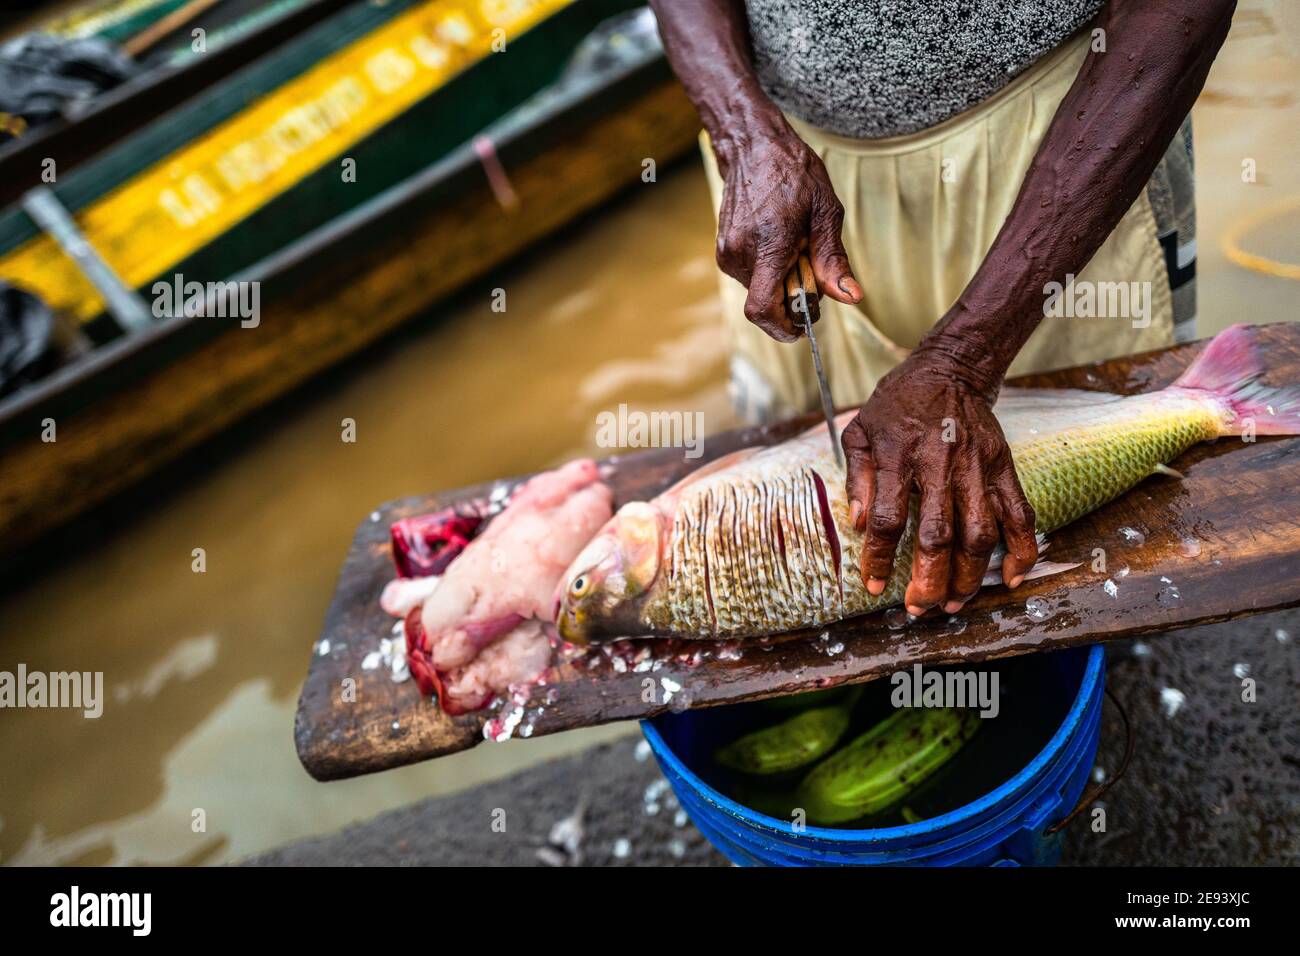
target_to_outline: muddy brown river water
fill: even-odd
[[[0,862],[115,864],[226,861],[350,823],[428,795],[449,792],[634,729],[629,725],[480,747],[460,755],[372,777],[327,784],[314,783],[299,766],[291,741],[295,698],[355,525],[383,500],[539,469],[596,449],[597,414],[619,407],[703,413],[706,433],[734,425],[725,391],[725,344],[716,310],[711,213],[701,170],[692,162],[645,185],[519,262],[513,263],[373,352],[269,410],[197,454],[110,514],[106,532],[0,590],[0,669],[104,671],[106,702],[98,720],[65,710],[7,710],[0,714]],[[1284,4],[1246,0],[1195,117],[1198,176],[1200,335],[1209,335],[1234,321],[1295,319],[1296,282],[1242,270],[1226,262],[1215,238],[1237,218],[1300,193],[1300,115],[1294,91],[1300,78],[1300,19]],[[1251,249],[1284,262],[1300,262],[1300,234],[1291,218],[1266,223],[1246,238]],[[341,441],[342,419],[356,419],[357,443]],[[191,571],[192,548],[206,549],[207,572]],[[506,289],[506,312],[489,308],[494,287]],[[1243,157],[1256,161],[1259,179],[1242,182]]]
[[[382,500],[542,468],[597,449],[597,415],[625,402],[635,408],[702,412],[707,432],[733,425],[725,390],[725,345],[716,313],[710,210],[702,176],[692,167],[638,187],[621,202],[521,262],[510,265],[363,360],[267,411],[240,438],[203,451],[155,507],[140,508],[106,540],[0,599],[0,669],[104,671],[106,704],[98,720],[55,710],[6,711],[0,718],[0,858],[10,863],[217,863],[434,794],[449,791],[618,734],[636,732],[632,725],[533,741],[484,745],[457,757],[364,779],[318,785],[300,768],[292,746],[292,720],[299,685],[354,527]],[[191,550],[205,548],[207,572],[191,571]],[[341,441],[342,419],[356,419],[357,442]],[[492,289],[506,289],[506,312],[490,310]],[[194,832],[200,809],[207,831]]]

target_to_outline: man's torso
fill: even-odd
[[[910,133],[929,128],[983,101],[1087,23],[1103,5],[1104,0],[745,0],[757,72],[764,89],[782,109],[822,129],[844,136],[873,139]]]

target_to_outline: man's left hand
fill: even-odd
[[[1000,536],[1009,551],[1002,566],[1003,581],[1016,588],[1037,559],[1034,512],[1021,489],[1004,435],[992,411],[989,391],[963,373],[960,363],[940,352],[919,350],[884,377],[843,434],[851,522],[866,533],[860,567],[869,593],[882,594],[892,573],[896,549],[908,521],[912,490],[920,491],[912,575],[904,600],[909,613],[918,615],[939,604],[950,614],[958,610],[977,592]]]

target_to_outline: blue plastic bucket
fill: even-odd
[[[790,821],[767,816],[732,800],[701,779],[691,765],[710,756],[694,745],[702,722],[711,719],[709,709],[664,715],[642,722],[643,733],[684,810],[704,836],[736,865],[822,866],[827,865],[1053,865],[1060,858],[1059,834],[1047,835],[1044,830],[1069,814],[1086,786],[1098,744],[1104,688],[1104,650],[1100,645],[1041,655],[1042,679],[1055,682],[1061,695],[1072,697],[1072,704],[1048,743],[1023,769],[988,793],[947,813],[913,824],[877,829],[836,829],[807,826],[797,832]]]

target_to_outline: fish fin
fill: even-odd
[[[1258,381],[1264,369],[1253,341],[1253,333],[1248,325],[1237,323],[1215,336],[1171,387],[1209,391],[1232,413],[1221,425],[1220,436],[1239,434],[1244,420],[1251,420],[1255,435],[1300,435],[1300,389],[1294,386],[1270,387]]]
[[[1184,474],[1162,463],[1156,463],[1152,468],[1151,474],[1160,474],[1177,479],[1184,479]]]
[[[1046,561],[1038,561],[1025,576],[1025,580],[1029,581],[1069,571],[1081,566],[1082,562],[1069,563]]]
[[[1068,571],[1081,566],[1081,562],[1067,563],[1040,560],[1024,575],[1024,580],[1029,581]],[[1002,576],[1000,570],[990,567],[986,572],[981,582],[981,587],[997,586],[1003,583]]]
[[[988,573],[1000,571],[1007,552],[1003,544],[999,543],[990,556],[990,562],[988,568]],[[1035,535],[1039,558],[1049,549],[1051,542],[1046,533],[1038,532]]]
[[[981,582],[981,587],[992,586],[1002,583],[1001,569],[1006,553],[1005,547],[999,544],[991,556],[989,565]],[[1052,544],[1046,534],[1040,532],[1035,535],[1038,549],[1039,559],[1034,566],[1026,576],[1026,580],[1045,575],[1036,572],[1039,567],[1052,564],[1041,559]],[[1067,570],[1078,565],[1052,565],[1060,570]],[[1046,573],[1056,573],[1056,571],[1050,571]]]

